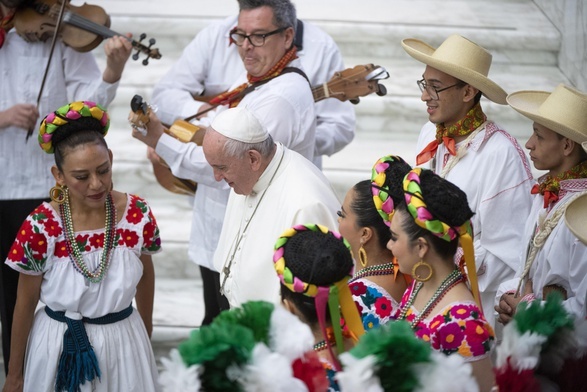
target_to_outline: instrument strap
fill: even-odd
[[[238,94],[234,99],[242,99],[244,96],[253,91],[262,85],[282,75],[293,72],[298,74],[304,77],[308,82],[311,86],[309,79],[305,73],[301,69],[294,67],[285,67],[281,73],[271,78],[266,79],[252,84],[247,87]],[[194,119],[205,113],[214,109],[222,104],[216,104],[210,107],[184,119],[184,121],[189,122]]]

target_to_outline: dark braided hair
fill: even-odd
[[[466,194],[459,188],[448,180],[442,178],[430,170],[423,169],[420,176],[420,186],[424,200],[430,213],[437,219],[453,227],[457,227],[462,225],[474,215],[469,206]],[[438,237],[422,227],[418,226],[407,209],[405,199],[395,208],[402,213],[403,220],[401,226],[406,233],[410,241],[415,241],[420,237],[424,237],[442,258],[452,258],[456,253],[458,247],[459,241],[458,237],[452,241],[448,242]]]
[[[337,238],[331,233],[324,233],[317,231],[301,231],[292,236],[284,246],[284,257],[287,267],[291,270],[292,274],[304,282],[320,286],[329,286],[339,281],[349,274],[354,264],[351,253],[341,240]],[[308,323],[313,325],[318,323],[314,299],[301,293],[294,293],[282,284],[281,289],[281,296],[283,300],[288,300],[294,304]]]
[[[52,138],[56,166],[61,172],[63,162],[65,157],[69,151],[67,150],[73,149],[81,145],[90,144],[94,144],[103,145],[107,150],[108,146],[103,135],[104,128],[96,118],[90,117],[81,117],[73,121],[70,121],[56,129]]]

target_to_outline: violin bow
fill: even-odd
[[[51,62],[54,51],[54,48],[57,41],[58,33],[60,29],[65,11],[66,0],[62,2],[55,29],[53,35],[49,54],[44,73],[42,81],[39,92],[37,98],[36,105],[38,109],[46,80],[48,74],[48,70]],[[27,135],[25,141],[26,144],[34,131],[34,128],[32,128],[27,131]]]

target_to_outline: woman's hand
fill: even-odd
[[[2,392],[23,392],[24,380],[22,375],[18,376],[13,376],[9,373],[6,378],[6,379]]]

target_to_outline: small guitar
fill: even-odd
[[[152,163],[153,168],[156,179],[164,188],[174,193],[193,195],[197,188],[197,184],[190,180],[183,179],[173,176],[167,164],[162,160],[161,164]],[[177,120],[168,128],[164,126],[164,132],[184,143],[191,142],[201,145],[203,140],[204,133],[200,127],[184,120]],[[141,96],[135,95],[131,101],[131,111],[128,119],[130,124],[141,133],[146,134],[146,127],[150,119],[151,107],[145,102]]]
[[[376,93],[379,97],[387,94],[386,87],[378,82],[389,77],[389,73],[383,67],[367,64],[353,67],[336,73],[328,83],[311,88],[315,103],[331,97],[344,101],[348,100],[354,104],[358,104],[360,97]],[[153,168],[157,181],[166,189],[174,193],[183,194],[194,194],[197,187],[196,183],[192,181],[178,178],[172,175],[171,171],[167,166],[163,166],[153,163]],[[200,132],[200,127],[184,120],[176,120],[165,132],[183,142],[194,142],[201,146],[204,132]],[[129,120],[133,126],[140,130],[148,123],[150,109],[140,96],[135,95],[131,102],[131,112]]]

